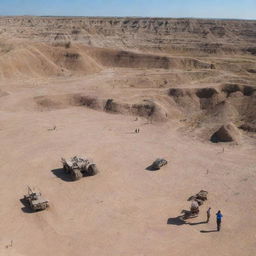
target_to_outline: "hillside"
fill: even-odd
[[[129,49],[147,51],[161,51],[167,53],[179,52],[184,53],[188,52],[209,54],[241,52],[255,54],[256,32],[256,21],[232,20],[180,19],[148,18],[104,18],[46,17],[26,17],[0,17],[0,30],[2,36],[9,36],[38,41],[50,42],[62,40],[81,42],[88,45],[98,47]]]

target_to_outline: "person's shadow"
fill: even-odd
[[[218,232],[218,230],[200,230],[201,233],[207,233]]]
[[[54,169],[50,171],[57,177],[63,180],[64,181],[68,182],[72,182],[74,180],[71,177],[71,175],[65,172],[63,168],[57,168],[59,169]]]
[[[176,225],[178,226],[186,224],[189,225],[195,225],[206,224],[207,222],[208,221],[194,222],[196,223],[187,222],[186,220],[190,219],[195,218],[198,216],[196,215],[194,216],[191,212],[191,211],[186,210],[182,210],[181,213],[182,215],[172,218],[168,218],[167,223],[169,225]]]
[[[188,223],[184,220],[184,216],[182,215],[172,218],[168,218],[167,223],[169,225],[176,225],[178,226],[183,225]]]
[[[206,224],[208,222],[204,221],[200,221],[202,222],[192,223],[187,223],[190,225],[195,225]]]

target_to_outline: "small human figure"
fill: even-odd
[[[140,131],[139,127],[137,130],[137,133],[141,132]]]
[[[210,215],[211,207],[209,207],[207,211],[207,218],[206,223],[208,223],[210,219]]]
[[[222,218],[223,216],[220,210],[216,213],[217,230],[218,231],[220,231]]]

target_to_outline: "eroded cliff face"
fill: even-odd
[[[0,17],[0,79],[16,79],[20,77],[43,77],[87,75],[96,73],[109,68],[156,69],[172,71],[172,78],[176,81],[190,81],[193,75],[197,80],[197,75],[178,74],[175,70],[188,71],[203,71],[200,76],[202,80],[209,76],[211,77],[207,82],[240,82],[248,84],[255,80],[256,30],[256,21],[230,20],[182,19],[142,18],[100,18],[70,17]],[[223,72],[227,72],[218,77]]]
[[[241,53],[256,54],[256,21],[232,20],[183,19],[147,18],[97,18],[65,17],[2,17],[0,20],[0,32],[2,37],[13,37],[47,42],[62,41],[67,41],[78,42],[96,47],[130,49],[142,51],[150,51],[170,53],[185,53],[220,54]]]

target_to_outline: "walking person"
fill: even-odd
[[[208,223],[210,219],[210,215],[211,207],[209,207],[207,211],[207,218],[206,223]]]
[[[220,210],[216,213],[217,230],[218,231],[220,231],[222,218],[223,216]]]

